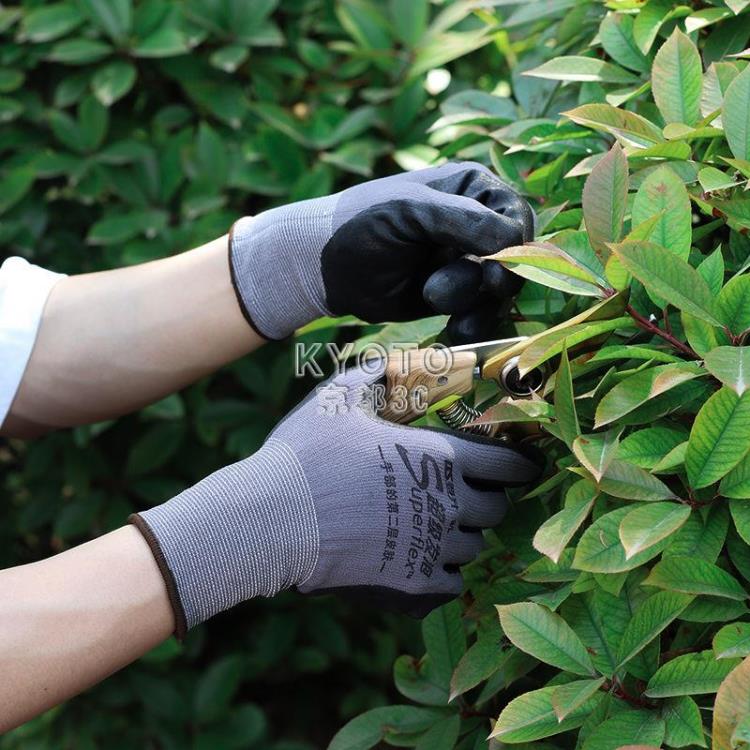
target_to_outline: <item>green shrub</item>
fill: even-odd
[[[489,50],[452,64],[453,87],[439,97],[425,90],[426,72],[485,44],[491,38],[483,22],[455,3],[395,2],[381,10],[357,0],[238,0],[174,2],[166,0],[25,0],[0,6],[0,242],[4,251],[68,273],[97,271],[166,256],[222,235],[236,218],[277,204],[319,195],[432,158],[423,136],[436,119],[439,99],[472,83],[477,71],[503,65]],[[322,747],[350,716],[394,699],[388,671],[399,651],[418,648],[418,623],[350,606],[334,598],[304,598],[291,593],[268,602],[255,601],[194,631],[182,648],[172,641],[85,695],[0,740],[0,748],[272,748],[286,750]],[[268,431],[314,384],[293,378],[292,345],[271,344],[207,380],[127,418],[48,436],[35,442],[3,441],[0,447],[0,568],[43,558],[121,525],[131,511],[158,503],[214,470],[256,450]],[[329,326],[306,337],[324,341],[358,335],[359,329]]]
[[[488,729],[499,745],[610,750],[624,746],[733,748],[746,745],[750,732],[750,621],[747,603],[750,580],[750,397],[747,378],[750,347],[743,346],[750,323],[750,202],[745,192],[750,174],[750,93],[749,2],[673,3],[667,1],[554,2],[498,5],[485,19],[501,28],[493,40],[513,73],[494,94],[464,94],[463,106],[433,127],[432,144],[445,144],[442,154],[489,156],[497,172],[516,184],[540,209],[537,241],[497,253],[496,260],[529,280],[518,299],[515,332],[530,335],[520,355],[521,370],[555,363],[543,399],[488,407],[486,418],[513,428],[513,422],[538,421],[542,429],[531,438],[549,459],[545,481],[514,501],[504,523],[488,536],[489,548],[465,570],[465,596],[423,620],[424,657],[401,656],[394,665],[394,681],[401,694],[417,704],[378,708],[353,720],[332,740],[331,750],[363,750],[380,742],[423,749],[485,747]],[[486,406],[503,394],[484,388],[476,398]]]
[[[424,619],[422,648],[409,621],[291,595],[249,604],[193,632],[183,648],[170,642],[90,693],[1,740],[0,747],[268,747],[278,737],[300,740],[274,748],[322,747],[344,719],[375,705],[340,731],[330,748],[365,748],[384,742],[423,749],[484,747],[491,726],[499,743],[606,750],[624,745],[733,747],[746,739],[750,683],[745,676],[750,529],[746,499],[747,393],[743,389],[748,210],[750,81],[742,54],[750,34],[746,0],[678,5],[667,0],[496,0],[470,15],[468,3],[392,0],[187,2],[83,0],[50,4],[31,2],[0,9],[0,149],[0,238],[11,251],[67,272],[96,270],[160,257],[220,235],[237,216],[277,203],[325,193],[368,176],[454,157],[485,160],[537,205],[538,244],[499,255],[508,268],[531,279],[517,300],[514,330],[536,337],[523,363],[555,362],[543,405],[519,405],[543,425],[539,445],[548,457],[548,478],[514,505],[478,560],[465,569],[465,596]],[[267,431],[309,385],[292,382],[289,346],[269,345],[213,378],[128,418],[1,449],[0,565],[32,560],[117,526],[131,509],[160,501],[214,468],[256,449]],[[421,654],[394,662],[395,688],[413,704],[394,706],[382,675],[397,649]],[[425,89],[425,73],[445,64],[454,76],[448,89],[437,96]],[[351,339],[352,329],[330,321],[304,335],[311,340]],[[388,326],[364,328],[384,343],[404,335]],[[412,328],[427,341],[439,333],[439,318]],[[477,403],[494,396],[485,385],[476,395]]]

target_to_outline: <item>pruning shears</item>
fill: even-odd
[[[395,423],[408,423],[424,415],[432,405],[438,404],[437,413],[448,426],[456,429],[465,427],[481,416],[480,412],[460,398],[472,390],[477,380],[492,380],[509,396],[519,398],[529,397],[543,389],[547,379],[547,371],[539,366],[522,376],[517,367],[518,361],[531,337],[522,336],[451,347],[437,346],[390,353],[385,372],[385,406],[380,411],[380,416]],[[475,425],[472,430],[487,435],[494,434],[497,425]]]

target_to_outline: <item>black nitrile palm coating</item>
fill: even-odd
[[[516,295],[520,290],[523,284],[523,278],[509,271],[499,262],[492,260],[487,260],[481,263],[483,274],[483,278],[482,289],[489,292],[498,299],[505,299]]]
[[[493,338],[497,328],[500,315],[498,309],[498,303],[494,301],[489,305],[484,304],[466,313],[451,316],[445,329],[452,345],[459,345],[473,343]]]
[[[481,264],[467,259],[460,259],[437,270],[430,276],[424,286],[423,295],[424,299],[436,312],[449,315],[468,312],[476,305],[477,295],[483,282],[483,274]]]

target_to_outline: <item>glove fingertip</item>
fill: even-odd
[[[502,314],[497,302],[493,300],[489,304],[483,303],[465,313],[452,315],[446,327],[447,336],[454,345],[459,345],[479,342],[493,338],[498,326],[498,322]]]
[[[482,289],[490,293],[495,297],[499,299],[505,299],[515,296],[520,290],[523,285],[523,278],[513,273],[506,268],[499,262],[487,259],[481,263],[483,275]]]
[[[424,300],[438,313],[451,315],[468,312],[474,304],[478,293],[483,284],[483,269],[478,263],[467,258],[463,258],[437,269],[427,280],[423,289]]]

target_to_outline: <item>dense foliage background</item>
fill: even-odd
[[[78,273],[137,263],[187,249],[224,234],[237,217],[280,203],[326,194],[371,176],[386,174],[430,160],[437,152],[425,144],[425,132],[439,116],[438,100],[461,89],[505,63],[495,55],[476,55],[451,65],[455,78],[447,92],[425,90],[427,72],[484,45],[489,39],[485,25],[463,4],[405,0],[383,3],[318,0],[140,0],[70,0],[63,2],[30,1],[0,5],[0,259],[17,254],[61,272]],[[267,748],[286,749],[321,748],[348,717],[395,698],[390,669],[400,650],[419,650],[419,623],[329,599],[309,599],[290,594],[270,602],[256,601],[191,633],[183,648],[171,642],[83,697],[1,740],[2,748]],[[0,442],[0,567],[39,559],[121,525],[130,511],[162,501],[213,470],[255,450],[270,429],[313,384],[292,379],[291,343],[273,344],[185,392],[117,422],[55,434],[32,443]],[[323,342],[337,334],[331,327],[310,335]]]
[[[539,211],[538,243],[499,254],[498,260],[531,280],[517,300],[513,328],[535,337],[521,364],[554,363],[544,401],[501,403],[486,418],[503,423],[542,423],[534,436],[549,457],[548,480],[516,504],[507,522],[487,536],[488,550],[465,571],[466,594],[419,623],[327,599],[307,600],[292,594],[246,605],[191,633],[183,648],[171,641],[97,689],[1,740],[0,747],[321,748],[347,719],[331,748],[365,750],[381,741],[429,750],[485,748],[492,727],[498,743],[608,750],[627,744],[731,748],[750,737],[750,679],[746,675],[750,523],[750,398],[743,377],[750,353],[742,344],[750,322],[748,259],[750,148],[749,0],[540,0],[483,2],[408,0],[221,0],[169,3],[164,0],[73,0],[55,3],[29,2],[0,9],[0,234],[4,247],[61,271],[78,272],[139,262],[185,249],[222,234],[235,217],[281,202],[320,195],[364,178],[455,157],[483,160],[530,198]],[[182,393],[123,420],[1,447],[0,565],[31,561],[119,525],[131,509],[161,501],[216,467],[249,453],[310,384],[292,380],[289,344],[274,344]],[[312,341],[376,336],[381,342],[439,336],[442,318],[411,327],[362,328],[351,321],[323,321],[301,334]],[[499,396],[490,386],[476,394],[476,402]]]

